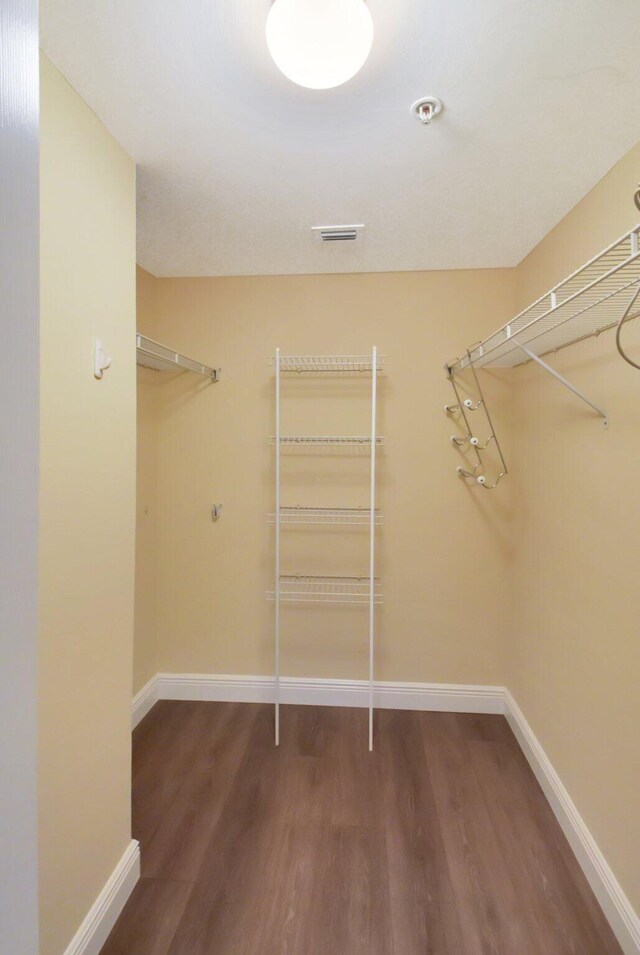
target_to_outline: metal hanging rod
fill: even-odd
[[[529,360],[519,346],[524,345],[534,354],[539,357],[600,333],[617,325],[622,314],[634,297],[640,278],[640,223],[487,338],[470,349],[468,354],[451,362],[447,366],[451,372],[464,370],[472,362],[477,367],[510,367]]]
[[[280,355],[280,372],[311,373],[364,373],[373,371],[373,361],[372,354],[364,355],[315,356],[309,355]],[[384,356],[376,355],[376,370],[380,373],[384,364]],[[275,358],[271,358],[271,363],[275,365]]]
[[[345,507],[334,508],[330,507],[282,506],[280,510],[280,524],[307,525],[349,525],[368,526],[370,522],[370,507],[359,507],[355,508]],[[382,517],[379,511],[375,510],[374,515],[375,523],[379,526],[382,522]],[[267,523],[275,523],[276,513],[267,514]]]
[[[370,576],[332,576],[310,575],[280,575],[279,580],[279,600],[289,602],[350,604],[368,605],[370,601]],[[382,603],[382,594],[379,589],[379,580],[375,578],[374,600],[376,604]],[[266,591],[266,597],[270,600],[275,600],[275,591]]]
[[[156,341],[137,333],[136,338],[136,360],[139,365],[157,370],[176,370],[193,372],[209,378],[215,382],[220,381],[221,369],[211,367],[181,354]]]

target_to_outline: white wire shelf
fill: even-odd
[[[329,526],[350,525],[369,526],[371,513],[368,507],[351,508],[347,507],[336,508],[322,507],[290,506],[280,508],[280,521],[282,525],[320,525]],[[379,526],[382,522],[382,517],[379,511],[374,510],[374,523]],[[267,514],[267,523],[275,523],[276,513]]]
[[[280,575],[280,600],[284,602],[349,604],[359,604],[368,605],[370,600],[370,577],[303,575]],[[379,588],[379,581],[376,577],[374,584],[374,600],[376,604],[382,603],[382,594]],[[275,590],[266,591],[267,600],[275,600]]]
[[[372,440],[370,435],[361,436],[345,435],[339,436],[323,435],[319,436],[307,435],[292,435],[282,436],[279,438],[281,446],[371,446]],[[376,446],[382,446],[385,442],[384,436],[376,436]],[[276,444],[276,437],[272,435],[268,440],[272,444]]]
[[[639,224],[551,290],[486,339],[469,350],[472,362],[477,367],[511,367],[530,360],[518,345],[524,345],[539,357],[592,336],[616,325],[627,307],[631,302],[640,282]],[[469,356],[465,356],[448,364],[449,372],[460,371],[469,365]],[[640,309],[632,315],[638,317]]]
[[[138,365],[162,371],[172,370],[191,371],[209,378],[215,381],[219,380],[220,374],[220,369],[216,369],[181,354],[137,332],[136,337],[136,359]]]
[[[327,356],[305,355],[280,355],[280,372],[309,373],[364,373],[373,371],[373,357],[371,353],[367,355],[347,355]],[[376,372],[381,372],[384,365],[384,356],[376,355]],[[275,365],[275,357],[270,360]]]

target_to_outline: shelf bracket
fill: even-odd
[[[596,413],[602,417],[605,429],[608,429],[609,423],[609,418],[607,412],[593,402],[579,389],[537,355],[524,345],[512,338],[515,345],[540,366],[574,394],[593,409]]]

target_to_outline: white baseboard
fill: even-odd
[[[580,865],[625,955],[640,955],[640,919],[625,894],[567,791],[523,714],[509,691],[505,690],[505,715],[551,807],[563,830]]]
[[[132,719],[132,728],[133,730],[149,711],[159,698],[158,693],[158,675],[156,674],[133,696],[131,717]]]
[[[63,955],[98,955],[134,887],[140,876],[140,856],[139,843],[132,839],[123,855],[83,921],[71,942]]]
[[[376,682],[374,686],[374,704],[377,708],[425,710],[476,713],[504,713],[504,692],[503,687],[438,684]],[[159,673],[157,677],[157,699],[252,702],[274,702],[274,677]],[[280,680],[280,698],[282,703],[356,707],[368,707],[368,685],[367,681],[351,680],[296,678],[286,677]]]
[[[640,955],[640,920],[618,882],[555,770],[510,692],[503,687],[466,685],[376,682],[374,686],[374,704],[378,708],[493,714],[505,715],[553,810],[622,948],[625,955]],[[158,699],[199,701],[274,702],[274,677],[250,676],[158,673],[134,698],[132,717],[134,727]],[[368,706],[368,685],[366,681],[298,678],[281,678],[281,703],[360,707]],[[76,950],[70,950],[65,955],[76,955]]]

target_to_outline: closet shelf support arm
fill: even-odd
[[[609,421],[609,417],[606,411],[593,402],[579,389],[537,355],[524,345],[517,341],[513,340],[517,347],[525,353],[530,359],[534,361],[555,378],[559,382],[594,410],[599,415],[603,418],[604,427],[608,429]]]

